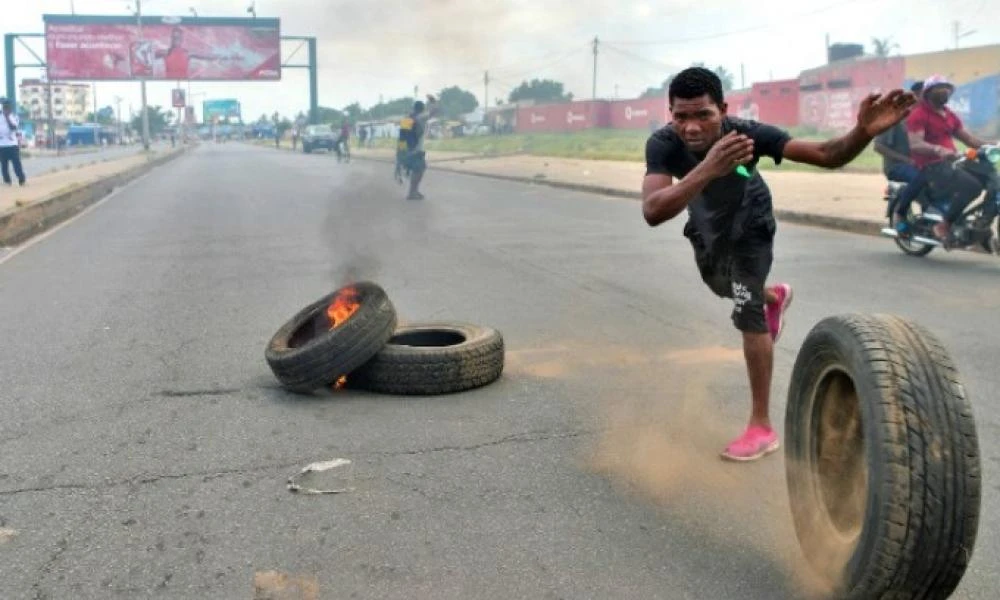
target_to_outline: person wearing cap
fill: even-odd
[[[8,166],[13,165],[14,172],[18,179],[19,185],[25,185],[26,179],[20,157],[20,143],[21,133],[19,129],[19,121],[17,116],[12,110],[12,102],[6,98],[0,99],[3,117],[0,121],[0,170],[5,185],[13,185]]]
[[[922,99],[907,118],[906,123],[911,151],[916,166],[921,172],[934,196],[950,201],[943,222],[934,226],[934,233],[942,242],[947,241],[951,224],[960,216],[965,207],[981,193],[982,185],[975,177],[961,169],[953,169],[950,162],[959,156],[954,140],[957,139],[969,147],[976,148],[986,143],[967,131],[958,115],[948,108],[947,104],[955,90],[955,86],[942,75],[932,75],[925,80]],[[906,214],[915,195],[908,194],[906,203],[901,201],[897,207],[897,214]]]

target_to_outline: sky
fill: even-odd
[[[489,105],[526,79],[540,77],[557,79],[580,100],[592,97],[594,59],[593,40],[598,37],[597,97],[634,97],[694,61],[723,66],[735,75],[737,84],[796,77],[799,72],[825,62],[825,41],[864,44],[870,51],[872,38],[891,38],[903,55],[954,48],[954,20],[959,18],[962,47],[1000,43],[1000,29],[984,27],[995,0],[771,0],[753,3],[743,0],[413,0],[254,0],[257,16],[281,19],[282,35],[314,36],[318,39],[319,105],[341,108],[356,101],[367,107],[381,100],[412,95],[416,85],[420,97],[454,84],[469,90],[483,103],[485,70],[490,72]],[[234,97],[240,100],[246,121],[275,111],[290,116],[308,109],[308,81],[305,69],[284,69],[280,83],[192,83],[190,103],[198,105],[205,99]],[[134,0],[5,0],[0,11],[1,32],[43,33],[42,14],[131,14]],[[184,16],[246,17],[251,0],[143,0],[143,15]],[[98,106],[113,104],[115,95],[123,98],[122,107],[140,107],[139,83],[101,83],[96,84]],[[169,106],[173,82],[148,83],[149,104]],[[297,42],[283,42],[282,60],[301,63],[308,54]],[[17,71],[17,79],[40,76],[41,70],[24,68]],[[26,42],[44,59],[43,40]],[[19,47],[16,62],[30,62],[31,54]]]

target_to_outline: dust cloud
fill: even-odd
[[[745,425],[739,421],[720,419],[708,390],[719,369],[687,362],[682,369],[668,369],[674,385],[663,385],[664,393],[654,398],[638,399],[618,398],[601,406],[602,433],[584,459],[587,468],[610,479],[622,492],[651,502],[667,514],[681,517],[686,526],[702,535],[715,537],[723,547],[741,546],[772,562],[786,577],[786,585],[799,597],[811,600],[829,597],[831,591],[825,582],[831,573],[836,573],[849,555],[830,547],[802,549],[796,536],[789,507],[782,450],[755,463],[743,464],[724,461],[718,456],[725,444]],[[807,553],[826,561],[819,573],[806,560]],[[772,419],[779,420],[784,416],[772,408]]]

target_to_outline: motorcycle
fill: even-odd
[[[1000,214],[1000,183],[997,170],[1000,163],[1000,144],[987,144],[977,148],[971,148],[952,164],[952,168],[965,170],[979,180],[984,191],[980,197],[969,204],[951,227],[948,239],[943,243],[933,234],[933,227],[944,220],[950,204],[947,199],[936,198],[925,189],[911,205],[907,218],[911,232],[908,236],[900,237],[894,226],[893,218],[898,197],[907,184],[898,182],[888,182],[883,199],[887,202],[887,215],[890,225],[880,231],[883,236],[894,238],[896,244],[904,253],[914,256],[925,256],[935,248],[941,246],[968,250],[977,245],[982,247],[988,253],[1000,255],[1000,230],[994,231],[994,222]],[[914,211],[914,206],[919,206],[919,212]]]

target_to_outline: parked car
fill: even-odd
[[[333,131],[329,125],[311,125],[306,128],[302,137],[302,148],[304,153],[309,153],[318,148],[323,148],[329,151],[334,151],[339,138]]]

